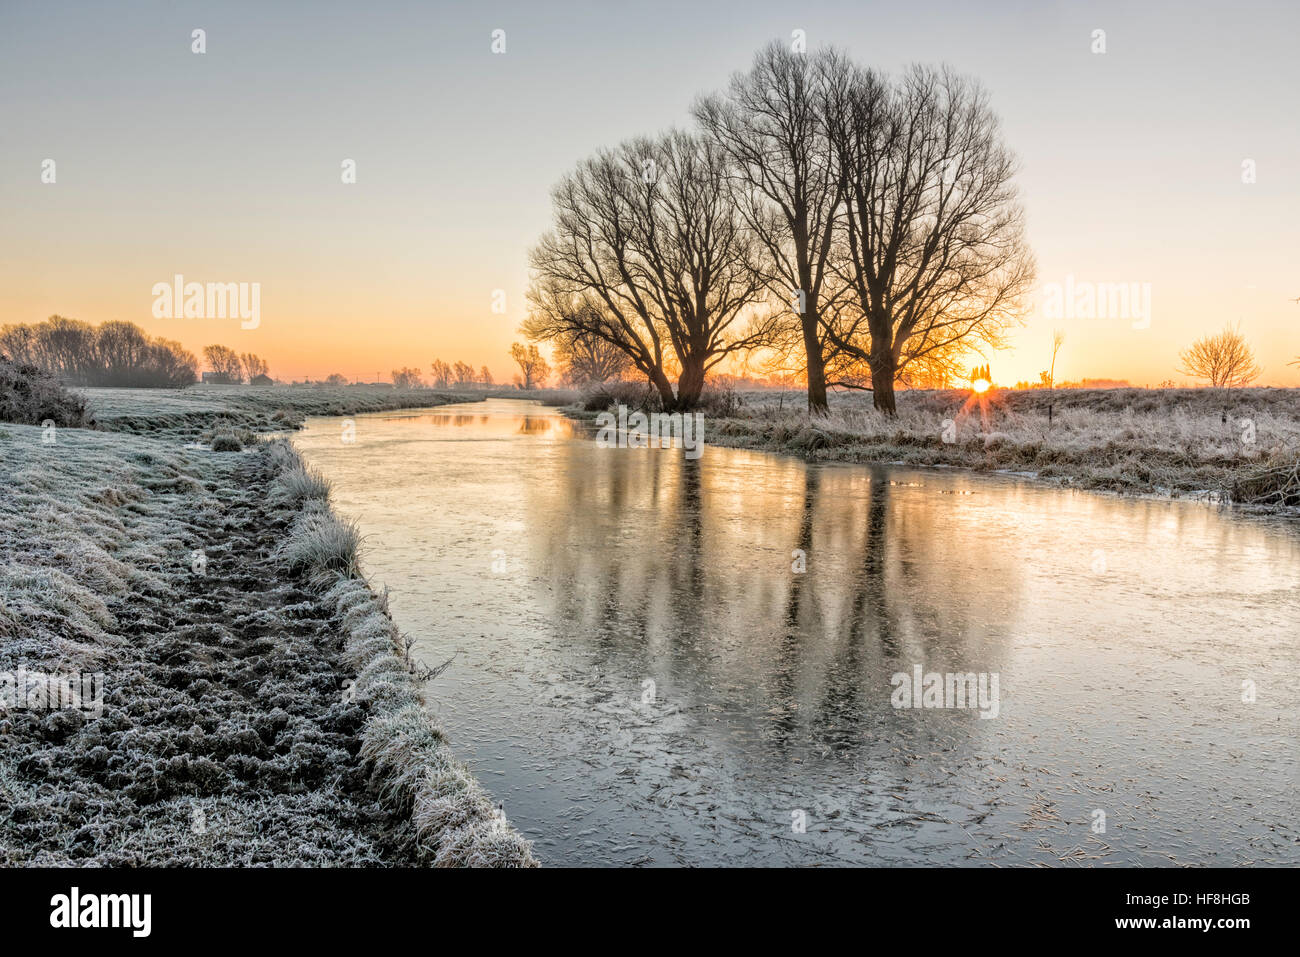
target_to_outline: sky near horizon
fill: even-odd
[[[998,384],[1036,379],[1049,362],[1053,329],[1066,331],[1055,377],[1191,382],[1177,371],[1178,352],[1200,336],[1239,322],[1265,371],[1260,384],[1300,386],[1300,285],[1300,75],[1295,51],[1300,5],[1293,3],[858,2],[450,3],[45,2],[0,0],[0,324],[38,321],[56,313],[92,322],[125,319],[194,350],[214,341],[266,357],[276,378],[389,376],[391,369],[461,359],[506,381],[515,372],[507,352],[526,313],[529,249],[550,223],[549,189],[579,159],[628,137],[688,124],[692,99],[722,86],[767,41],[805,30],[809,51],[831,42],[866,64],[894,73],[911,62],[946,63],[982,81],[1023,169],[1018,178],[1041,290],[1024,326],[989,361]],[[260,323],[244,330],[237,319],[154,318],[152,288],[178,274],[190,281],[260,283]],[[1055,294],[1105,283],[1149,291],[1150,315],[1048,315]],[[193,29],[206,32],[206,53],[191,52]],[[341,163],[355,160],[356,183],[342,183]],[[490,50],[495,29],[505,30],[506,53]],[[55,160],[55,183],[41,182],[46,159]],[[1093,53],[1095,30],[1105,30],[1105,53]],[[505,313],[492,311],[498,289],[505,293]]]

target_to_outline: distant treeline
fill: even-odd
[[[198,359],[177,342],[150,336],[132,322],[108,321],[97,326],[56,315],[38,324],[11,324],[0,328],[0,353],[20,364],[30,364],[51,373],[68,385],[119,387],[182,387],[192,384],[197,379]]]
[[[1133,388],[1132,383],[1127,380],[1122,380],[1106,378],[1084,378],[1077,381],[1067,381],[1059,382],[1049,385],[1044,381],[1036,382],[1020,381],[1013,386],[1017,390],[1055,389],[1060,390],[1068,389],[1079,390],[1112,389],[1126,389]],[[1168,387],[1172,389],[1173,385],[1171,381],[1167,384],[1161,383],[1160,388]]]

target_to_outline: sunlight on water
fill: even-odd
[[[314,419],[294,441],[333,482],[335,508],[361,522],[366,574],[391,590],[392,613],[429,664],[456,659],[428,692],[454,746],[550,863],[988,863],[1170,864],[1299,863],[1296,798],[1300,539],[1294,524],[1244,518],[1199,504],[1113,498],[963,472],[805,463],[796,459],[709,446],[697,462],[672,449],[599,449],[587,428],[531,402],[495,400],[425,411],[356,417],[356,444],[341,443],[339,419]],[[997,676],[997,710],[895,706],[898,687],[915,670]],[[1255,701],[1244,702],[1243,682],[1254,682]]]

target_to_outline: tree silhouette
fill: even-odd
[[[412,367],[404,367],[392,371],[393,386],[397,389],[414,389],[423,387],[424,383],[421,378],[419,369]]]
[[[945,69],[915,67],[892,85],[871,70],[855,69],[839,98],[828,105],[833,146],[846,194],[845,238],[847,250],[836,266],[851,293],[851,303],[828,323],[828,337],[839,348],[870,365],[874,407],[895,414],[894,382],[910,362],[970,338],[997,345],[1008,326],[1018,319],[1035,272],[1023,235],[1022,214],[1012,182],[1016,164],[998,137],[998,123],[980,86]]]
[[[520,367],[522,378],[521,385],[523,389],[530,390],[545,382],[550,373],[549,365],[541,355],[536,345],[530,345],[526,347],[519,343],[514,343],[511,347],[511,356]]]
[[[234,384],[240,384],[243,380],[243,365],[237,353],[232,349],[226,346],[218,344],[204,346],[203,354],[215,378],[223,382]]]
[[[700,125],[723,149],[732,167],[737,207],[763,249],[762,272],[768,290],[794,320],[807,381],[809,411],[818,415],[828,412],[826,354],[831,349],[822,324],[823,312],[834,291],[831,257],[845,186],[834,165],[828,126],[827,105],[831,89],[846,82],[851,67],[842,55],[832,50],[811,56],[791,51],[785,43],[774,42],[759,51],[749,72],[734,75],[725,95],[703,98],[693,110]]]
[[[1205,336],[1193,343],[1190,349],[1180,352],[1181,367],[1179,371],[1197,378],[1208,379],[1213,388],[1230,388],[1244,386],[1256,379],[1262,371],[1244,337],[1236,327],[1228,326],[1215,336]]]
[[[763,330],[746,326],[747,315],[764,288],[755,264],[758,246],[732,201],[727,157],[714,141],[677,131],[654,139],[636,139],[584,161],[553,190],[554,224],[530,255],[536,279],[530,293],[535,331],[548,339],[573,332],[601,337],[625,353],[657,390],[665,409],[696,407],[708,372],[728,356],[762,343]],[[676,392],[669,377],[674,363],[679,371]]]

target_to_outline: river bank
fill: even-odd
[[[329,510],[327,483],[306,469],[287,441],[260,441],[246,432],[295,428],[306,414],[340,414],[441,404],[451,397],[424,392],[266,389],[166,393],[89,391],[96,430],[0,424],[0,538],[6,558],[0,577],[0,670],[6,677],[0,721],[0,864],[103,866],[330,865],[533,865],[530,848],[455,756],[422,702],[424,684],[381,596],[371,591],[358,566],[359,534]],[[212,451],[219,435],[240,451]]]
[[[716,398],[705,412],[706,444],[794,454],[810,461],[896,464],[1013,473],[1063,486],[1123,493],[1212,499],[1276,508],[1300,507],[1300,389],[1223,389],[993,390],[981,398],[966,390],[899,391],[897,418],[888,418],[872,410],[870,393],[832,394],[830,416],[809,417],[803,392],[745,392]],[[580,420],[593,420],[597,412],[571,405],[565,413]]]

